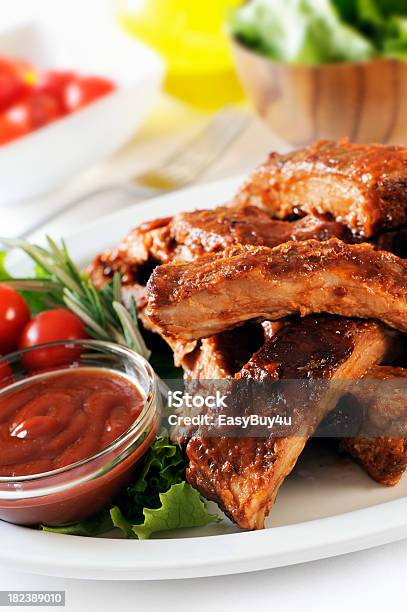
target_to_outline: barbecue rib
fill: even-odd
[[[160,312],[150,320],[143,314],[146,302],[144,286],[155,266],[183,260],[194,261],[201,256],[226,250],[225,256],[207,256],[197,263],[199,280],[189,286],[182,275],[176,295],[185,297],[192,288],[192,300],[197,299],[187,324],[198,327],[213,313],[215,325],[232,311],[238,313],[252,298],[242,284],[233,288],[232,308],[210,310],[212,301],[228,299],[228,289],[217,289],[218,284],[247,280],[253,285],[254,308],[264,290],[275,297],[269,289],[270,280],[274,283],[275,262],[258,266],[249,264],[246,280],[244,258],[235,266],[239,253],[263,253],[270,250],[255,247],[272,247],[291,240],[297,242],[312,238],[323,241],[335,236],[347,242],[360,241],[360,236],[372,236],[376,246],[402,255],[405,251],[406,230],[398,227],[406,223],[407,149],[386,149],[387,164],[380,162],[383,147],[373,147],[374,152],[342,142],[315,146],[315,160],[309,150],[285,157],[282,165],[274,155],[269,167],[260,172],[231,206],[182,214],[140,225],[116,249],[99,256],[91,268],[91,278],[101,288],[116,270],[122,274],[126,292],[135,295],[143,325],[153,331],[168,333],[168,328],[161,325]],[[197,433],[187,446],[191,462],[188,477],[203,493],[219,502],[242,527],[260,527],[282,481],[293,466],[307,438],[336,401],[336,395],[319,397],[307,412],[302,404],[304,432],[294,437],[266,439],[204,438],[205,432]],[[301,290],[295,261],[289,266],[295,245],[282,248],[277,267],[277,284],[281,295],[285,293],[284,283],[294,291],[281,305],[301,314],[311,312],[327,289],[327,302],[349,308],[348,315],[373,316],[358,312],[366,292],[378,318],[389,306],[395,313],[397,328],[406,323],[406,268],[395,272],[395,260],[372,259],[372,251],[364,245],[364,251],[343,254],[325,255],[326,267],[321,269],[315,264],[322,244],[311,246],[304,262],[301,248],[296,256],[303,264],[300,272]],[[279,365],[268,363],[269,352],[259,361],[269,343],[259,350],[267,336],[277,343],[276,354],[282,353],[282,338],[291,336],[288,329],[283,333],[280,326],[294,327],[294,336],[307,321],[335,322],[341,329],[347,320],[316,316],[301,321],[263,321],[264,336],[259,322],[251,321],[217,335],[188,343],[167,335],[177,361],[184,367],[186,380],[234,378],[255,351],[260,350],[239,376],[286,378],[294,353],[304,351],[303,345],[292,348]],[[350,453],[379,482],[395,485],[406,467],[407,445],[403,438],[360,437],[340,440],[341,449]],[[299,364],[298,369],[308,371],[308,375],[328,379],[336,376],[336,357],[342,369],[340,349],[333,351],[332,369],[321,359],[322,372],[318,373],[315,359]],[[360,325],[361,343],[345,357],[351,361],[362,347],[367,324],[381,328],[376,322],[351,321],[350,325]],[[205,312],[196,308],[201,283],[212,292],[204,302]],[[300,170],[305,158],[312,172],[288,176],[294,167]],[[374,419],[383,407],[371,401],[368,407]],[[206,265],[222,259],[222,269],[211,272]],[[322,170],[320,177],[318,164],[326,163],[329,156],[332,171]],[[195,433],[190,430],[178,433],[184,441]],[[358,362],[350,377],[361,376]],[[166,291],[165,278],[157,293]],[[282,307],[277,298],[272,308]],[[241,245],[253,245],[253,249],[242,249]],[[368,173],[361,177],[363,163]],[[301,300],[305,294],[307,302],[303,308]],[[353,327],[349,337],[357,337]],[[370,268],[362,273],[367,260]],[[342,222],[348,224],[356,236]]]
[[[398,431],[402,430],[397,420],[402,420],[402,426],[407,422],[407,406],[406,402],[407,380],[407,370],[388,366],[374,366],[365,374],[363,383],[351,386],[353,398],[349,406],[351,413],[355,413],[355,397],[362,413],[364,407],[368,408],[368,423],[362,426],[364,435],[356,437],[345,437],[339,440],[339,449],[343,452],[350,454],[367,472],[375,481],[388,486],[396,485],[407,468],[407,439],[400,437],[389,437],[389,420],[396,420]],[[293,324],[288,321],[283,324],[267,322],[263,323],[263,334],[259,324],[249,323],[245,325],[201,341],[199,346],[183,363],[187,385],[190,380],[200,381],[232,379],[252,353],[268,338],[274,337],[282,326]],[[386,388],[381,392],[376,383],[368,394],[366,381],[393,381],[401,378],[404,382],[398,393],[390,388],[391,395],[386,397]],[[346,396],[328,419],[332,425],[327,432],[327,425],[323,426],[326,435],[337,438],[340,433],[336,424],[336,411],[342,411]],[[193,428],[173,428],[171,435],[174,441],[184,443],[193,435]],[[366,430],[372,426],[376,427],[374,435],[367,437]],[[382,430],[382,436],[378,428]]]
[[[191,353],[181,361],[186,380],[222,380],[228,378],[232,378],[264,343],[265,339],[264,332],[260,324],[249,322],[244,325],[229,331],[202,340]]]
[[[115,250],[108,250],[101,254],[97,255],[87,270],[89,275],[96,287],[101,288],[107,283],[116,271],[122,275],[122,285],[137,283],[144,284],[155,265],[168,262],[172,257],[174,245],[169,229],[170,217],[141,224],[131,231]]]
[[[314,238],[321,241],[336,237],[346,240],[351,240],[351,234],[345,226],[326,217],[309,215],[293,222],[273,220],[268,213],[255,206],[219,206],[212,210],[201,210],[177,215],[142,224],[133,230],[120,244],[116,250],[109,250],[97,256],[88,271],[95,285],[100,288],[106,283],[115,271],[119,271],[123,276],[123,284],[146,281],[156,265],[169,262],[174,259],[192,260],[208,252],[217,252],[229,246],[240,244],[264,245],[272,247],[290,240],[300,241]]]
[[[222,381],[230,380],[240,371],[243,366],[264,343],[265,336],[261,325],[253,322],[249,322],[240,327],[197,342],[192,352],[185,350],[178,362],[183,368],[186,391],[195,394],[214,394],[222,389],[222,393],[228,385],[223,385]],[[183,425],[171,428],[170,435],[173,441],[180,444],[184,444],[189,440],[196,428]],[[191,416],[204,413],[201,409],[195,410],[188,410],[185,406],[182,411],[183,416]]]
[[[222,250],[228,246],[242,243],[273,246],[290,239],[298,241],[313,238],[323,241],[335,236],[350,240],[350,232],[341,224],[322,217],[307,216],[294,222],[272,220],[269,214],[259,208],[230,206],[207,210],[184,213],[142,224],[133,230],[119,246],[116,250],[109,250],[95,258],[88,271],[90,277],[97,288],[102,289],[116,271],[121,274],[125,297],[135,299],[139,315],[144,327],[150,331],[157,331],[145,315],[145,285],[154,268],[161,263],[167,263],[174,259],[193,260],[206,252],[216,252]],[[176,361],[182,359],[183,353],[176,350]]]
[[[236,200],[240,203],[261,206],[270,211],[278,218],[284,219],[294,212],[329,213],[337,220],[346,225],[356,233],[368,238],[386,229],[395,229],[407,224],[407,148],[394,146],[372,145],[356,145],[345,139],[338,142],[332,141],[320,141],[304,149],[284,155],[272,153],[264,165],[257,169],[242,189]]]
[[[170,234],[178,245],[184,245],[190,251],[184,259],[190,259],[208,252],[217,252],[225,249],[229,246],[244,244],[273,247],[290,240],[301,241],[313,238],[322,241],[335,237],[345,240],[351,238],[351,234],[345,226],[326,217],[309,215],[294,221],[280,221],[272,219],[268,213],[255,206],[225,206],[210,210],[203,210],[177,214],[170,223]]]
[[[370,245],[348,245],[335,238],[323,243],[312,240],[298,243],[292,242],[270,249],[263,247],[233,247],[219,254],[203,257],[192,263],[169,264],[157,267],[150,278],[147,289],[148,302],[147,314],[163,335],[184,340],[192,340],[213,335],[252,319],[278,320],[288,315],[298,313],[302,315],[323,312],[345,316],[378,319],[397,329],[407,332],[407,262],[385,251],[376,252]]]
[[[315,430],[319,423],[335,405],[343,390],[341,380],[345,386],[347,379],[360,377],[372,365],[382,360],[391,348],[393,334],[376,322],[339,319],[327,316],[301,318],[297,323],[282,327],[252,358],[236,377],[271,381],[296,380],[294,402],[297,419],[300,424],[295,436],[259,438],[208,437],[194,436],[187,445],[187,452],[190,462],[187,472],[188,481],[210,499],[217,501],[241,528],[258,529],[264,527],[264,520],[273,504],[279,488],[294,466],[308,438]],[[324,387],[310,399],[301,393],[301,384],[312,379],[336,380],[337,384]]]
[[[360,463],[373,479],[384,485],[393,486],[397,484],[407,468],[407,437],[400,437],[400,433],[406,430],[407,418],[407,369],[379,366],[369,369],[364,378],[368,381],[389,381],[393,382],[400,381],[399,389],[393,383],[389,389],[380,389],[377,384],[372,384],[370,391],[369,385],[355,386],[352,395],[356,397],[361,406],[365,406],[367,410],[367,421],[363,425],[362,436],[343,438],[339,445],[341,451],[348,453]],[[392,427],[396,429],[398,437],[390,437]],[[369,436],[365,434],[368,426]]]
[[[397,231],[391,232],[386,232],[378,236],[375,242],[375,248],[378,250],[383,250],[388,251],[404,259],[407,259],[407,228],[404,228]]]

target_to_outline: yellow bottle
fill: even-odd
[[[128,32],[155,48],[166,59],[168,68],[165,87],[168,92],[195,106],[206,109],[214,109],[241,99],[243,94],[234,70],[229,43],[225,29],[225,21],[230,10],[242,4],[242,0],[119,0],[119,18],[122,25]]]

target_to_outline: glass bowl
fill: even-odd
[[[128,348],[111,343],[91,340],[52,343],[14,353],[6,358],[12,372],[12,380],[1,380],[0,397],[30,377],[34,380],[45,373],[63,371],[73,368],[99,368],[124,376],[137,387],[144,401],[144,407],[130,428],[105,448],[90,457],[67,466],[48,472],[26,476],[0,477],[0,519],[20,525],[61,525],[83,520],[104,508],[130,480],[135,465],[150,447],[158,430],[161,414],[157,377],[149,363],[142,357]],[[24,367],[33,351],[61,349],[65,350],[65,361],[45,370],[29,372]],[[70,355],[69,364],[66,359],[66,354]]]

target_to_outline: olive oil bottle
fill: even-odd
[[[242,0],[119,0],[119,20],[125,30],[154,48],[164,57],[167,63],[167,73],[165,88],[167,92],[197,107],[209,110],[218,108],[228,103],[239,101],[243,96],[233,65],[226,26],[226,22],[229,12],[241,4]]]

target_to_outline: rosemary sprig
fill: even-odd
[[[48,249],[17,239],[0,238],[0,242],[9,248],[18,248],[25,252],[48,276],[48,278],[7,280],[7,284],[12,284],[16,289],[42,292],[46,293],[48,302],[53,305],[63,304],[70,310],[84,321],[90,336],[96,339],[112,341],[130,347],[148,360],[151,354],[146,345],[140,331],[135,303],[132,299],[128,309],[124,303],[121,288],[121,279],[119,274],[115,274],[111,282],[99,291],[88,277],[82,274],[70,257],[64,240],[59,247],[51,238],[47,237]]]

